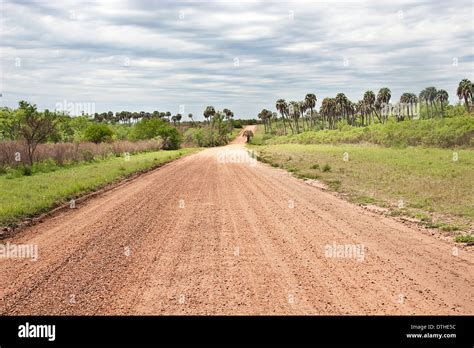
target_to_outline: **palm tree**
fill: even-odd
[[[335,128],[335,123],[337,104],[335,98],[324,98],[321,105],[320,110],[320,112],[324,119],[328,121],[329,128],[331,129]]]
[[[204,112],[203,113],[203,117],[204,115],[205,119],[209,121],[209,124],[211,124],[212,117],[214,116],[216,112],[214,107],[212,106],[207,106]]]
[[[364,117],[365,113],[364,112],[364,108],[363,101],[359,100],[358,102],[354,104],[354,109],[356,116],[359,115],[360,115],[360,120],[357,125],[365,126],[364,125]]]
[[[285,121],[285,115],[287,108],[287,104],[285,100],[283,99],[278,99],[276,102],[275,106],[278,111],[279,112],[280,112],[282,118],[282,122],[284,130],[284,134],[287,135],[287,133]]]
[[[280,113],[282,117],[283,124],[285,136],[287,133],[286,124],[286,120],[289,115],[288,105],[286,101],[283,99],[279,99],[276,103],[276,108]],[[292,125],[291,120],[288,119],[288,123],[293,134],[294,132],[294,130]]]
[[[355,115],[357,106],[356,104],[349,100],[348,101],[346,107],[346,112],[348,116],[350,126],[354,126],[355,119]]]
[[[409,119],[410,117],[410,106],[412,106],[413,102],[413,96],[416,100],[416,96],[412,93],[406,93],[408,92],[404,93],[403,93],[400,98],[401,109],[403,117],[403,120],[406,115]],[[406,114],[405,112],[406,110]]]
[[[427,89],[423,89],[419,94],[419,99],[421,104],[424,100],[426,106],[427,112],[428,113],[429,113],[428,104],[428,94],[426,90]]]
[[[444,115],[444,104],[448,101],[449,97],[449,96],[446,90],[441,89],[437,91],[436,97],[436,101],[440,103],[441,107],[441,113],[443,117]]]
[[[227,122],[228,120],[229,126],[229,130],[232,131],[233,127],[232,119],[234,115],[234,114],[230,109],[226,108],[224,109],[223,110],[223,114],[224,112]]]
[[[311,121],[311,127],[314,127],[312,120],[313,118],[313,108],[315,107],[317,100],[316,96],[312,93],[308,93],[305,97],[305,101],[306,105],[310,110],[311,114],[310,123]]]
[[[344,93],[338,93],[335,98],[335,101],[337,109],[338,118],[346,118],[346,112],[348,100]]]
[[[435,87],[429,87],[425,89],[426,93],[426,97],[428,102],[429,102],[431,111],[431,115],[433,116],[433,104],[434,106],[436,111],[437,108],[435,103],[434,103],[436,99],[437,91]]]
[[[193,114],[191,113],[189,113],[188,116],[189,119],[191,119],[193,126],[196,127],[196,124],[193,118]]]
[[[212,147],[214,144],[214,139],[212,123],[211,122],[213,117],[215,116],[216,112],[215,108],[212,106],[207,106],[204,112],[203,111],[203,115],[209,122],[209,127],[211,143]]]
[[[410,107],[411,111],[411,116],[412,120],[414,116],[413,109],[413,105],[416,104],[414,105],[418,104],[418,97],[413,93],[409,93],[410,97],[409,98]],[[419,113],[419,110],[418,111]]]
[[[381,113],[381,117],[379,119],[383,124],[388,116],[386,112],[382,109],[388,106],[391,98],[391,93],[390,89],[385,87],[380,89],[377,96],[377,101],[378,107]]]
[[[366,91],[364,94],[363,99],[365,110],[367,114],[368,118],[368,124],[370,125],[372,117],[372,115],[375,110],[375,96],[374,92],[370,91]]]
[[[303,133],[305,130],[305,112],[306,112],[308,108],[306,104],[305,100],[298,102],[299,106],[300,115],[302,119],[303,127]]]
[[[292,118],[295,125],[295,128],[294,128],[297,134],[299,133],[299,124],[298,120],[300,116],[300,106],[299,102],[294,101],[290,101],[288,108],[289,108],[289,116]]]
[[[408,114],[408,107],[409,93],[403,93],[400,97],[399,101],[400,105],[402,118],[404,118],[406,114],[405,115],[405,111],[406,109]]]
[[[258,118],[262,119],[262,120],[264,124],[265,133],[267,133],[269,129],[271,132],[271,122],[272,112],[266,109],[264,109],[258,114]]]
[[[474,91],[473,85],[469,79],[463,79],[459,84],[457,90],[457,95],[460,100],[464,98],[465,105],[468,112],[470,111],[470,101],[472,104],[473,94],[473,89]]]

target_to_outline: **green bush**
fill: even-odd
[[[19,167],[19,169],[20,173],[24,176],[31,176],[32,174],[32,168],[30,166],[26,165]]]
[[[87,127],[84,133],[84,138],[89,141],[96,143],[107,142],[112,140],[113,132],[106,124],[98,123],[94,124],[92,124]]]
[[[203,128],[188,128],[183,136],[188,144],[192,144],[199,147],[206,147],[210,146],[210,140],[208,134],[208,132],[205,132]]]
[[[188,144],[192,144],[199,147],[205,147],[218,146],[226,144],[229,142],[229,133],[227,133],[223,136],[219,136],[219,131],[215,129],[211,132],[211,130],[207,127],[205,128],[191,128],[187,129],[184,135],[185,140]]]
[[[243,122],[242,120],[238,120],[232,119],[232,122],[233,128],[243,128]]]
[[[58,166],[55,160],[50,158],[40,162],[34,163],[32,167],[32,171],[35,173],[42,172],[52,172],[57,170]]]
[[[115,124],[110,126],[112,129],[114,133],[114,140],[127,140],[131,131],[132,128],[128,125],[120,124]]]
[[[181,136],[177,129],[160,119],[156,118],[150,119],[144,119],[137,123],[131,132],[130,131],[129,139],[133,141],[150,139],[157,138],[161,138],[163,141],[163,149],[168,150],[179,149],[181,142]]]

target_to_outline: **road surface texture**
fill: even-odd
[[[234,144],[224,147],[208,149],[175,161],[84,202],[73,209],[63,211],[1,242],[13,244],[34,244],[38,246],[38,261],[16,258],[0,258],[1,315],[35,314],[63,315],[152,314],[330,314],[474,314],[473,250],[431,235],[418,228],[366,210],[295,178],[283,171],[253,161],[244,149],[244,139],[239,137]]]

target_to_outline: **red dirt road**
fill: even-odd
[[[435,237],[420,229],[365,210],[293,177],[287,173],[253,161],[243,151],[243,138],[234,144],[220,148],[208,149],[175,161],[81,204],[77,208],[62,212],[3,241],[2,244],[38,244],[39,260],[0,258],[0,284],[3,295],[0,311],[3,315],[36,314],[334,314],[474,314],[474,258],[472,250]],[[337,257],[328,254],[328,247],[346,245],[364,254],[350,254],[348,249]]]

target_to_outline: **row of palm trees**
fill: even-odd
[[[314,128],[316,125],[316,121],[314,109],[317,101],[316,95],[312,93],[308,93],[302,101],[290,101],[288,104],[283,98],[276,101],[276,108],[282,117],[283,123],[284,133],[287,134],[287,127],[294,133],[299,133],[301,128],[304,130]],[[270,113],[264,109],[258,116],[271,127],[271,119],[268,120],[272,115],[276,117],[276,113]],[[301,127],[299,121],[300,117],[302,121]],[[309,116],[307,115],[307,111],[309,111]]]
[[[173,116],[171,112],[161,112],[157,111],[149,112],[143,112],[145,111],[137,112],[123,111],[114,113],[111,111],[107,112],[99,113],[94,113],[94,119],[98,122],[113,123],[130,124],[134,124],[138,122],[143,119],[147,119],[158,118],[168,122],[173,122],[174,125],[181,122],[183,115],[179,113]],[[193,115],[191,113],[187,116],[192,120]]]
[[[288,129],[294,134],[305,130],[326,128],[335,129],[338,122],[343,121],[352,126],[365,126],[375,123],[385,123],[391,115],[398,121],[420,117],[421,104],[425,104],[426,112],[421,115],[425,119],[444,115],[449,98],[448,92],[442,89],[438,90],[434,87],[428,87],[422,90],[418,96],[413,93],[403,93],[397,103],[391,105],[390,101],[392,96],[389,88],[385,87],[379,90],[377,94],[370,90],[365,92],[362,99],[355,103],[348,99],[344,93],[339,93],[333,98],[323,98],[319,112],[314,111],[317,99],[315,94],[310,93],[305,96],[304,100],[287,102],[283,99],[277,99],[275,106],[281,117],[281,123],[284,134],[288,134]],[[465,107],[469,112],[473,103],[473,83],[467,79],[463,79],[459,84],[456,93],[460,100],[464,100]],[[278,119],[278,114],[264,108],[258,115],[265,127],[265,132],[272,131],[272,122]]]
[[[232,120],[235,114],[229,109],[225,108],[221,111],[216,110],[213,106],[207,106],[204,111],[203,115],[205,119],[208,123],[209,135],[211,143],[211,146],[226,144],[229,140],[228,135],[232,132],[233,126]],[[215,140],[215,136],[217,137]]]
[[[234,117],[234,113],[229,109],[225,108],[221,111],[216,111],[216,109],[212,106],[207,106],[204,111],[203,115],[206,121],[210,124],[211,124],[216,121],[219,117],[221,117],[226,120],[230,120]],[[190,117],[192,118],[192,114],[190,114],[191,116]]]

